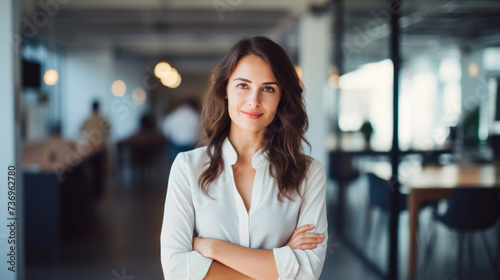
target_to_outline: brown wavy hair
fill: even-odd
[[[231,122],[228,111],[228,102],[225,98],[229,78],[241,58],[247,55],[252,54],[261,58],[269,64],[281,90],[281,98],[274,119],[266,129],[263,142],[263,149],[268,152],[268,160],[270,164],[270,172],[277,182],[279,190],[278,199],[284,196],[293,200],[290,195],[295,192],[302,198],[299,189],[302,182],[305,178],[311,159],[303,153],[302,140],[311,147],[304,135],[308,128],[308,121],[303,96],[303,87],[292,63],[286,53],[279,45],[267,38],[259,36],[260,37],[245,38],[236,43],[223,57],[211,72],[210,85],[204,99],[202,113],[202,124],[200,128],[202,139],[200,146],[207,146],[206,154],[209,158],[208,167],[200,176],[198,183],[203,193],[208,196],[209,185],[221,174],[224,168],[222,152],[222,145],[229,132]]]

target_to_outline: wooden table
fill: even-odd
[[[436,201],[450,197],[454,188],[471,187],[500,187],[500,166],[491,164],[483,165],[474,165],[470,164],[464,165],[430,166],[425,167],[415,164],[401,163],[399,169],[399,180],[401,183],[403,192],[408,192],[409,230],[409,245],[408,276],[412,277],[416,274],[417,260],[417,243],[418,221],[418,215],[423,203],[428,202]],[[391,166],[387,163],[372,163],[363,165],[362,170],[373,172],[379,176],[386,179],[390,178],[391,170]]]

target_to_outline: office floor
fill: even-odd
[[[97,209],[97,220],[94,226],[78,237],[64,241],[58,250],[51,252],[30,253],[27,264],[27,279],[74,280],[120,280],[163,279],[160,261],[158,241],[162,217],[166,186],[166,176],[141,183],[110,183],[106,192]],[[370,234],[367,247],[356,238],[363,237],[358,227],[364,216],[364,205],[363,198],[366,194],[361,178],[351,186],[347,196],[347,228],[355,242],[359,242],[361,248],[368,248],[368,257],[374,260],[381,267],[385,267],[387,239],[382,232]],[[341,242],[332,234],[330,239],[327,257],[321,279],[356,280],[380,279],[360,261],[345,244]],[[439,241],[430,264],[426,272],[419,275],[416,279],[427,279],[458,280],[455,272],[456,250],[454,241],[444,229],[438,227]],[[481,242],[478,238],[474,248],[476,258],[474,274],[470,279],[494,279]],[[405,279],[406,265],[407,215],[402,214],[400,224],[400,279]],[[333,185],[329,185],[328,196],[333,198],[335,191]]]

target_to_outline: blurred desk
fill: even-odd
[[[403,189],[409,192],[408,200],[409,222],[409,253],[408,276],[415,276],[417,263],[417,246],[418,214],[424,202],[430,202],[448,198],[450,197],[454,188],[473,187],[481,188],[500,187],[500,166],[491,164],[483,165],[461,165],[431,166],[422,167],[421,165],[401,163],[399,167],[399,180]],[[374,173],[382,178],[389,179],[391,172],[391,166],[387,163],[367,163],[360,168],[365,171],[369,171]]]
[[[355,158],[390,158],[390,151],[366,150],[331,150],[329,153],[329,163],[330,161],[329,175],[332,179],[339,180],[350,180],[354,177],[352,173],[358,172],[354,166],[352,160]],[[439,163],[439,157],[443,155],[452,155],[453,151],[450,149],[443,149],[428,151],[409,149],[411,150],[405,150],[400,152],[400,156],[405,157],[405,156],[420,155],[421,159],[424,164],[435,164]],[[390,166],[386,167],[386,170],[390,171]]]
[[[33,144],[23,146],[22,159],[23,170],[35,172],[62,172],[67,166],[71,166],[75,164],[78,158],[74,156],[74,151],[76,147],[76,142],[67,140],[60,137],[49,137],[47,140]]]
[[[351,149],[347,150],[333,150],[329,151],[329,177],[336,181],[338,184],[338,193],[336,207],[333,218],[336,230],[339,235],[343,235],[343,227],[344,223],[343,218],[345,195],[347,187],[351,181],[359,175],[359,168],[356,163],[357,162],[363,163],[374,159],[375,157],[377,162],[390,158],[390,151],[380,151],[368,149],[354,150],[356,149]],[[422,162],[426,164],[439,162],[439,157],[446,154],[451,155],[452,151],[449,149],[442,149],[430,151],[415,150],[409,150],[401,151],[400,155],[403,157],[410,157],[414,155],[419,155]],[[387,166],[389,173],[390,177],[390,166]]]
[[[58,246],[60,237],[67,237],[84,231],[93,220],[96,202],[100,195],[104,186],[105,170],[105,151],[101,149],[94,149],[90,143],[79,145],[75,142],[58,137],[51,137],[44,141],[35,144],[27,145],[23,148],[22,161],[22,169],[25,190],[24,197],[26,228],[26,239],[27,249],[52,249]]]

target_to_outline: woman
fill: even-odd
[[[211,85],[206,97],[202,114],[204,146],[178,155],[173,163],[169,179],[161,237],[161,258],[165,279],[319,279],[326,254],[328,233],[325,201],[326,175],[323,167],[318,161],[302,153],[302,141],[309,144],[304,136],[308,123],[303,100],[301,83],[291,62],[282,48],[265,37],[255,37],[241,40],[223,57],[212,73]]]

